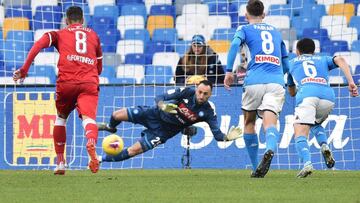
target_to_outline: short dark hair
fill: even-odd
[[[206,86],[210,86],[211,90],[213,89],[213,83],[211,81],[207,80],[203,80],[201,81],[200,81],[198,85],[203,84]]]
[[[83,18],[83,12],[81,8],[77,6],[72,6],[68,8],[66,12],[66,17],[67,17],[69,21],[74,22],[78,22],[82,20]]]
[[[259,0],[249,0],[247,5],[246,7],[247,13],[253,16],[259,16],[263,15],[264,11],[264,7],[263,3]]]
[[[296,48],[299,52],[301,54],[313,54],[315,50],[315,44],[313,40],[309,38],[304,38],[302,39],[297,42]]]

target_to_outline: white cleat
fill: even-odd
[[[66,168],[64,163],[62,162],[60,162],[56,167],[54,170],[54,175],[64,175],[65,173],[65,168]]]
[[[326,166],[329,168],[333,168],[335,164],[335,160],[329,147],[327,144],[323,144],[321,147],[321,151],[325,161]]]
[[[297,178],[305,178],[310,175],[311,175],[314,170],[314,169],[311,163],[307,163],[309,164],[305,164],[305,165],[301,171],[297,174]]]

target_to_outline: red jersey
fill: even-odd
[[[102,70],[102,52],[99,38],[95,32],[92,29],[84,27],[80,24],[75,23],[61,30],[45,33],[34,45],[30,51],[24,65],[21,69],[21,73],[25,75],[27,73],[32,61],[42,48],[53,46],[59,51],[58,70],[59,68],[57,83],[63,82],[70,83],[94,83],[99,84],[99,76]]]

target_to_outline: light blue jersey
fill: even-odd
[[[333,57],[325,56],[311,55],[305,54],[295,58],[290,61],[288,80],[288,85],[290,86],[297,85],[296,103],[297,105],[301,103],[304,98],[309,97],[317,97],[321,99],[325,99],[330,101],[335,102],[335,97],[333,89],[330,87],[328,77],[328,71],[338,67],[333,61]]]
[[[281,33],[273,26],[263,23],[258,23],[256,24],[251,24],[238,27],[233,39],[228,56],[227,72],[231,72],[237,52],[237,48],[241,45],[246,44],[250,52],[250,60],[248,64],[246,78],[245,76],[244,85],[264,84],[273,83],[284,85],[283,70],[282,64],[284,63],[283,59],[287,58],[287,53],[285,45],[281,38]],[[283,68],[287,71],[287,67]]]

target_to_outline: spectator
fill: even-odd
[[[175,81],[177,85],[196,84],[205,79],[210,81],[215,84],[222,84],[224,79],[224,71],[218,56],[210,47],[205,44],[205,38],[201,35],[193,35],[191,46],[187,52],[179,61],[176,70],[175,77]]]

